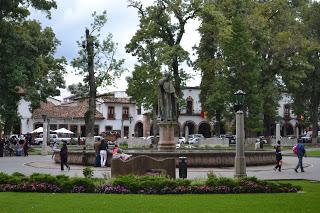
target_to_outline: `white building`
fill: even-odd
[[[154,123],[151,118],[150,111],[138,108],[133,100],[131,100],[124,91],[120,91],[97,96],[95,131],[95,135],[110,131],[116,131],[125,136],[133,135],[137,137],[146,137],[153,134],[153,127]],[[46,103],[42,103],[40,108],[31,113],[29,110],[30,104],[23,99],[19,103],[19,112],[21,119],[21,133],[25,134],[43,125],[42,115],[47,115],[50,120],[50,129],[53,130],[63,127],[72,131],[79,135],[86,136],[84,116],[88,106],[87,99],[79,99],[67,98],[62,102],[52,98],[48,98]],[[202,134],[206,137],[211,137],[214,133],[213,122],[210,122],[204,118],[199,96],[200,92],[200,87],[187,87],[182,89],[183,97],[186,102],[186,109],[181,109],[175,133],[176,136],[185,136],[185,133],[192,134],[198,133]],[[279,103],[278,113],[279,117],[278,121],[281,125],[281,133],[283,136],[296,134],[296,130],[301,134],[303,130],[298,121],[297,116],[293,115],[291,108],[290,109],[291,99],[287,94],[283,94],[283,96]],[[300,127],[298,131],[296,127]]]

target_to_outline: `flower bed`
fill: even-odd
[[[234,179],[221,177],[217,177],[210,173],[207,180],[200,182],[188,180],[174,179],[170,179],[165,177],[151,176],[133,176],[133,175],[118,177],[114,179],[80,178],[79,177],[71,178],[63,175],[53,176],[45,174],[40,174],[36,173],[30,176],[26,176],[20,173],[15,173],[11,175],[0,173],[0,192],[38,192],[57,193],[61,192],[82,193],[126,194],[215,194],[238,193],[283,193],[296,192],[302,189],[300,187],[289,184],[277,183],[259,180],[255,178],[248,178]]]

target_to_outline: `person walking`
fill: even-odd
[[[28,150],[29,146],[28,148],[28,143],[27,139],[25,139],[23,144],[23,148],[24,156],[28,156]]]
[[[299,142],[296,146],[296,152],[298,159],[298,163],[295,169],[293,170],[298,173],[298,169],[300,168],[302,173],[303,171],[304,173],[303,162],[303,157],[306,157],[306,151],[304,147],[304,144],[300,143]]]
[[[99,148],[100,152],[101,162],[101,167],[102,167],[106,166],[107,158],[107,154],[108,146],[107,142],[103,139],[102,138],[101,143]]]
[[[94,143],[94,148],[96,156],[95,162],[95,166],[97,167],[101,167],[101,161],[100,150],[101,140],[99,136]]]
[[[65,170],[64,169],[64,164],[68,169],[69,170],[70,170],[70,166],[69,166],[67,161],[68,159],[68,151],[67,144],[65,143],[63,143],[63,145],[60,151],[61,165],[61,171]]]
[[[276,158],[276,165],[274,169],[276,172],[277,168],[279,172],[281,172],[282,160],[281,148],[280,141],[277,141],[277,145],[274,146]]]

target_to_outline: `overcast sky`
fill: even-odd
[[[102,91],[119,90],[124,90],[128,87],[124,79],[131,73],[136,60],[136,59],[129,54],[125,52],[125,46],[130,40],[138,28],[139,21],[136,9],[127,7],[127,0],[56,0],[58,8],[56,10],[52,10],[52,19],[47,19],[44,13],[37,11],[32,11],[31,16],[32,19],[37,19],[41,22],[43,26],[48,26],[52,27],[57,37],[61,42],[56,54],[58,57],[62,56],[66,57],[69,63],[77,54],[77,49],[76,42],[84,33],[85,27],[89,27],[92,20],[91,14],[96,11],[100,14],[106,9],[108,19],[107,23],[103,29],[102,34],[109,32],[113,34],[113,41],[118,44],[117,54],[118,58],[125,58],[125,66],[128,70],[128,72],[124,73],[120,80],[117,80],[117,86],[105,89]],[[196,21],[187,22],[186,31],[181,44],[191,55],[194,59],[192,47],[198,43],[200,38],[197,29],[200,24]],[[82,81],[82,77],[74,75],[73,68],[69,65],[67,67],[68,73],[65,77],[66,83],[68,85]],[[198,86],[200,82],[199,74],[186,83],[189,86]],[[142,0],[144,5],[148,5],[152,4],[153,0]],[[192,72],[192,68],[185,66],[183,68],[191,72]],[[69,95],[67,91],[62,91],[62,96],[65,96]]]

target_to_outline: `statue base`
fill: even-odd
[[[166,121],[162,121],[158,123],[159,127],[159,135],[158,150],[161,151],[175,151],[176,149],[176,143],[174,137],[174,133],[175,127],[177,123],[175,122]]]

